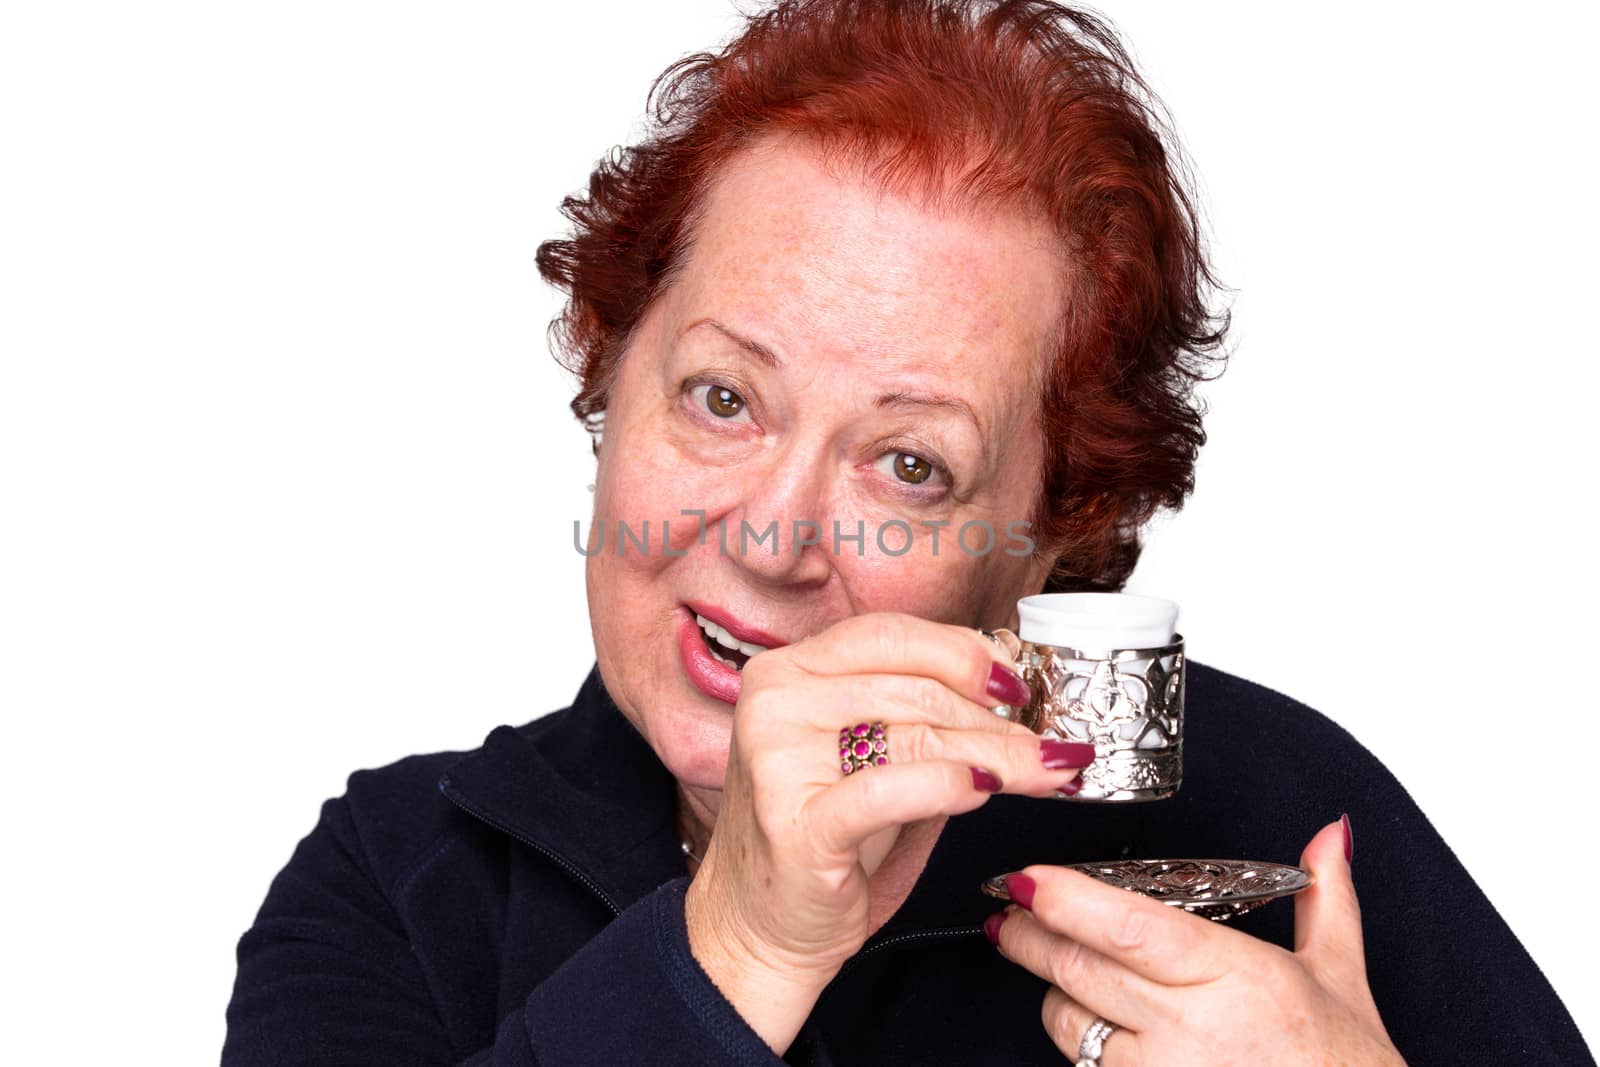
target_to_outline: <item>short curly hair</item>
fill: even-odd
[[[721,52],[686,55],[657,76],[646,105],[651,124],[640,144],[612,149],[590,175],[587,194],[562,200],[572,235],[539,245],[537,268],[569,298],[549,330],[558,358],[581,382],[571,410],[598,435],[617,365],[649,304],[670,285],[687,249],[708,182],[732,155],[765,135],[799,134],[829,157],[849,160],[884,188],[960,204],[1011,206],[1050,221],[1071,264],[1067,302],[1040,378],[1045,460],[1032,516],[1034,539],[1058,555],[1046,591],[1120,590],[1140,558],[1142,528],[1160,507],[1178,510],[1192,491],[1206,405],[1193,394],[1209,367],[1222,368],[1229,313],[1210,307],[1220,287],[1209,266],[1189,169],[1164,107],[1145,83],[1112,26],[1096,14],[1044,0],[782,0],[753,15]]]

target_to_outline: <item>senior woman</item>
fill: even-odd
[[[1165,127],[1113,33],[1096,17],[1043,2],[800,0],[760,12],[722,53],[689,57],[665,75],[654,135],[596,169],[587,196],[566,202],[576,233],[540,249],[540,268],[571,295],[558,335],[583,383],[573,407],[597,433],[594,517],[582,550],[597,664],[569,709],[491,734],[478,751],[421,756],[353,776],[275,882],[240,950],[226,1064],[920,1063],[1420,1063],[1593,1061],[1540,972],[1393,778],[1346,734],[1297,702],[1191,661],[1186,785],[1177,798],[1154,805],[1062,805],[1094,750],[1041,738],[991,711],[1028,693],[981,629],[1015,625],[1015,601],[1040,590],[1119,590],[1134,565],[1144,520],[1185,500],[1202,431],[1190,392],[1222,340],[1197,225]],[[1316,886],[1235,926],[1217,925],[1052,865],[1119,855],[1300,855]],[[884,723],[884,760],[848,774],[835,748],[842,725]],[[1012,905],[998,914],[978,883],[1008,869]]]

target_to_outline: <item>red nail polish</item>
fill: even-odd
[[[1000,929],[1006,918],[1006,913],[1002,911],[991,915],[985,921],[983,925],[984,934],[992,945],[998,947]]]
[[[983,767],[970,767],[973,784],[975,788],[988,793],[995,793],[1001,790],[1002,786],[1001,780],[993,773]]]
[[[1012,902],[1025,909],[1031,911],[1037,883],[1030,877],[1020,873],[1012,873],[1005,876],[1005,882],[1008,894]]]
[[[1057,769],[1080,768],[1087,766],[1096,759],[1096,751],[1093,745],[1046,738],[1040,740],[1040,754],[1045,769]]]
[[[1058,795],[1069,797],[1073,796],[1080,792],[1083,786],[1081,777],[1070,780],[1057,788]]]
[[[1023,706],[1029,703],[1032,695],[1025,683],[1013,672],[997,662],[992,665],[987,685],[987,693],[1001,703],[1017,707]]]
[[[1341,821],[1344,843],[1344,854],[1348,865],[1352,862],[1354,849],[1353,832],[1348,814],[1341,814]]]

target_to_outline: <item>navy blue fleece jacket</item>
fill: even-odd
[[[591,672],[571,707],[519,727],[498,727],[475,752],[422,755],[353,775],[272,884],[253,927],[241,938],[223,1062],[226,1067],[331,1065],[824,1064],[1063,1064],[1039,1021],[1044,982],[997,954],[980,930],[998,904],[977,890],[983,878],[1035,863],[1146,856],[1238,856],[1292,863],[1318,827],[1348,811],[1359,843],[1355,864],[1373,992],[1392,1037],[1412,1067],[1474,1063],[1594,1064],[1568,1014],[1532,960],[1401,786],[1367,751],[1325,717],[1282,695],[1192,660],[1188,664],[1184,786],[1176,798],[1152,804],[1079,805],[997,795],[975,812],[950,819],[907,902],[827,987],[794,1045],[781,1060],[752,1031],[689,954],[682,906],[688,878],[673,825],[673,779]],[[1291,946],[1293,905],[1281,901],[1235,921],[1255,935]]]

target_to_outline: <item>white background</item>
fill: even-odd
[[[736,23],[727,0],[577,4],[15,3],[0,22],[0,258],[1,685],[5,727],[6,949],[9,1051],[64,1049],[74,1061],[160,1050],[163,1063],[215,1061],[235,949],[271,879],[349,771],[421,751],[472,747],[494,726],[567,704],[592,659],[571,519],[585,513],[593,462],[543,333],[559,304],[534,271],[536,244],[565,230],[557,209],[602,154],[634,133],[652,76],[680,54],[717,43]],[[1191,507],[1158,527],[1130,589],[1177,598],[1194,657],[1289,693],[1345,724],[1405,781],[1560,990],[1592,1042],[1600,1040],[1592,850],[1595,686],[1592,438],[1596,390],[1593,22],[1573,4],[1470,5],[1158,3],[1124,0],[1109,9],[1174,112],[1204,182],[1221,276],[1238,290],[1233,365],[1206,390],[1210,434]],[[1533,871],[1561,862],[1571,894]]]

